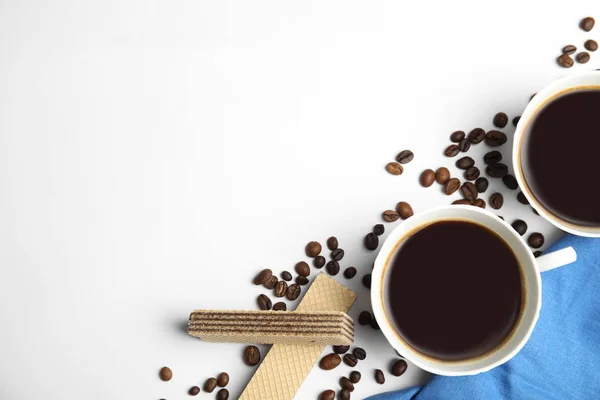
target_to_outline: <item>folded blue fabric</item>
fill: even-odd
[[[542,273],[542,305],[540,317],[530,339],[523,349],[510,361],[488,372],[473,376],[457,377],[434,376],[426,385],[370,397],[369,400],[420,400],[463,399],[476,400],[513,399],[542,400],[563,399],[600,399],[600,239],[582,238],[568,235],[555,244],[548,252],[571,245],[576,251],[578,258],[576,263]]]

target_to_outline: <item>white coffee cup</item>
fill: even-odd
[[[513,167],[519,186],[532,207],[544,218],[557,227],[565,231],[579,236],[600,237],[600,227],[593,227],[577,225],[570,223],[559,218],[544,208],[544,207],[536,198],[526,181],[523,169],[523,159],[521,158],[525,156],[523,149],[524,142],[523,138],[529,123],[534,115],[553,98],[561,93],[579,88],[587,88],[593,87],[600,90],[600,71],[592,71],[569,76],[555,81],[537,93],[529,103],[523,113],[517,126],[514,138],[513,153]]]
[[[382,246],[375,263],[372,275],[371,297],[374,314],[384,335],[393,347],[408,360],[423,369],[436,374],[453,376],[478,374],[489,370],[508,361],[518,353],[528,340],[537,321],[541,306],[541,280],[540,273],[576,261],[576,255],[574,249],[570,247],[535,258],[524,239],[507,223],[488,211],[472,206],[451,205],[433,209],[423,213],[417,214],[404,221],[391,232]],[[497,233],[512,249],[520,265],[524,279],[524,294],[523,301],[524,307],[513,333],[500,347],[489,354],[471,360],[451,361],[436,360],[420,353],[405,342],[395,329],[386,311],[386,281],[390,268],[386,267],[391,264],[396,253],[402,247],[397,245],[415,232],[430,224],[446,220],[458,220],[469,221],[486,227]],[[401,285],[410,285],[416,283],[404,282]]]

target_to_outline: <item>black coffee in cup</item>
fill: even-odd
[[[491,353],[510,337],[516,326],[520,316],[524,297],[521,270],[516,256],[506,242],[493,231],[477,223],[461,220],[448,220],[434,223],[413,231],[399,242],[386,268],[383,288],[385,312],[400,339],[419,353],[443,361],[456,361],[476,358]]]

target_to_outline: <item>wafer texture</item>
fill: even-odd
[[[241,395],[240,400],[292,400],[324,349],[324,345],[315,345],[275,344],[268,353],[245,389]],[[350,290],[331,278],[320,272],[298,306],[296,311],[338,311],[347,312],[356,299],[356,293]]]

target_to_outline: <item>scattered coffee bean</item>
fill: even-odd
[[[426,169],[421,173],[420,178],[420,184],[424,187],[429,187],[434,183],[435,179],[435,172],[431,169]]]
[[[306,277],[310,275],[310,269],[309,265],[305,262],[303,261],[299,261],[295,266],[295,270],[298,275]]]
[[[590,59],[590,57],[589,53],[585,52],[581,52],[577,54],[576,57],[577,62],[583,64],[587,63]]]
[[[471,167],[467,169],[464,174],[465,179],[472,181],[476,180],[480,175],[480,170],[476,167]]]
[[[376,330],[380,330],[379,324],[378,323],[375,317],[372,314],[370,324],[372,328]]]
[[[563,54],[557,58],[557,61],[558,65],[564,68],[570,68],[573,66],[574,62],[572,58],[568,55],[567,54]]]
[[[527,232],[528,227],[525,221],[518,219],[514,221],[511,225],[514,230],[522,236]]]
[[[460,141],[458,145],[458,150],[462,152],[466,152],[470,149],[471,143],[468,138],[465,138]]]
[[[512,122],[515,127],[517,126],[520,120],[521,116],[517,116],[513,118]]]
[[[529,202],[523,193],[524,192],[519,192],[517,196],[517,200],[522,204],[527,205],[529,204]]]
[[[328,273],[333,276],[337,275],[339,273],[340,267],[338,262],[334,260],[332,260],[328,262],[325,268]]]
[[[396,205],[396,210],[400,217],[404,220],[410,217],[414,214],[413,210],[409,203],[402,201]]]
[[[274,296],[280,298],[285,296],[288,286],[286,282],[282,280],[283,281],[279,281],[275,286],[274,291]]]
[[[382,215],[385,222],[393,222],[399,219],[399,214],[396,212],[392,210],[385,210]]]
[[[595,22],[594,18],[590,17],[586,17],[580,22],[580,26],[584,31],[588,32],[592,30],[594,26]]]
[[[359,324],[364,326],[365,325],[369,325],[371,321],[372,317],[371,313],[367,311],[362,311],[359,315],[358,320]]]
[[[397,162],[391,162],[387,164],[385,168],[387,172],[393,175],[397,176],[402,174],[403,172],[403,168],[401,164]]]
[[[494,147],[500,146],[506,143],[507,139],[507,138],[506,134],[500,131],[494,130],[490,130],[485,136],[485,140],[487,145]]]
[[[496,163],[498,164],[488,165],[486,168],[486,172],[490,177],[497,178],[501,178],[508,174],[508,166],[502,163]]]
[[[301,292],[301,287],[297,284],[293,284],[288,287],[288,288],[286,292],[286,298],[291,301],[296,300],[299,296]]]
[[[453,144],[449,146],[444,150],[444,155],[448,157],[452,157],[456,156],[459,152],[460,151],[458,146],[454,144]]]
[[[162,367],[159,372],[159,377],[161,380],[166,382],[171,380],[173,375],[172,370],[168,367],[164,366],[166,367]]]
[[[250,366],[254,366],[260,363],[261,359],[260,349],[259,351],[258,347],[254,346],[251,345],[246,347],[243,354],[243,359],[246,365]]]
[[[375,372],[375,381],[379,384],[384,384],[385,382],[385,377],[383,371],[379,369],[376,369]]]
[[[472,201],[465,199],[460,199],[453,201],[452,205],[471,205],[472,203]]]
[[[444,193],[447,195],[451,195],[457,191],[460,187],[461,184],[459,179],[457,178],[450,178],[452,179],[448,180],[444,186]]]
[[[226,387],[229,382],[229,375],[225,372],[221,372],[217,377],[217,383],[219,387]]]
[[[589,51],[594,52],[597,50],[598,50],[598,43],[594,40],[590,40],[592,39],[588,40],[584,43],[584,47]]]
[[[456,165],[459,168],[465,170],[469,168],[474,166],[474,160],[470,157],[468,155],[457,160]]]
[[[272,274],[272,270],[270,269],[263,269],[253,280],[254,285],[259,285],[264,284],[267,280],[271,278]]]
[[[319,400],[335,400],[335,392],[332,390],[324,390],[319,396]]]
[[[320,255],[313,259],[313,265],[314,267],[319,269],[323,267],[324,266],[326,262],[326,258],[324,256]]]
[[[349,400],[351,399],[351,395],[349,391],[345,389],[343,389],[338,392],[338,400]]]
[[[284,281],[288,281],[288,282],[292,280],[292,275],[291,273],[287,271],[283,271],[280,276]]]
[[[357,384],[361,379],[361,373],[358,371],[352,371],[349,376],[350,381],[354,384]]]
[[[484,208],[485,210],[486,206],[486,202],[482,199],[478,198],[473,201],[472,205],[477,207]]]
[[[366,359],[367,354],[365,350],[363,348],[357,347],[353,349],[353,353],[352,353],[358,360],[362,360]]]
[[[485,132],[483,129],[479,128],[475,128],[468,134],[468,138],[471,143],[473,144],[477,144],[483,141],[485,137]]]
[[[228,400],[229,396],[229,393],[227,389],[221,389],[217,394],[216,399],[219,400]]]
[[[352,354],[349,353],[344,355],[343,360],[345,364],[351,367],[355,367],[356,366],[358,361],[356,357]]]
[[[274,275],[272,275],[263,285],[265,288],[270,290],[274,289],[274,288],[278,281],[278,278]]]
[[[263,294],[260,294],[257,299],[258,304],[260,309],[263,310],[270,310],[272,307],[272,303],[269,297]]]
[[[503,112],[499,112],[494,116],[493,121],[494,126],[498,128],[504,128],[508,123],[508,115]]]
[[[494,150],[485,154],[483,159],[485,164],[490,165],[496,164],[500,162],[503,158],[501,153],[498,151]]]
[[[188,394],[191,396],[195,396],[199,394],[200,392],[200,388],[197,386],[193,386],[188,390]]]
[[[337,249],[338,247],[338,239],[334,236],[327,238],[327,245],[328,249],[333,250]]]
[[[344,345],[335,345],[331,347],[333,348],[334,353],[339,354],[344,354],[348,352],[350,348],[350,346]]]
[[[365,274],[362,279],[362,282],[365,287],[369,289],[371,288],[372,275],[370,274]]]
[[[401,164],[406,164],[412,161],[414,157],[414,155],[412,151],[408,150],[403,150],[397,155],[396,160],[397,161]]]
[[[502,179],[506,187],[512,190],[516,190],[518,187],[518,183],[514,175],[508,174],[507,173]]]
[[[297,276],[295,280],[296,283],[302,286],[306,285],[309,283],[309,279],[307,277],[301,276]]]
[[[464,198],[472,202],[476,199],[478,195],[478,191],[476,187],[473,183],[469,182],[465,182],[462,186],[461,188],[461,192]]]
[[[498,210],[498,209],[502,208],[504,200],[503,197],[504,196],[500,193],[496,192],[491,195],[489,201],[490,206],[494,209]]]
[[[354,267],[350,267],[346,268],[343,274],[346,279],[352,279],[357,273],[357,269]]]
[[[543,246],[545,240],[543,235],[539,232],[535,232],[528,236],[528,244],[533,248],[539,248]]]
[[[480,177],[475,181],[475,185],[479,193],[483,193],[487,190],[489,185],[489,181],[484,177]]]
[[[354,384],[346,377],[341,377],[339,382],[341,388],[350,391],[348,392],[353,392],[354,390]]]
[[[449,170],[445,167],[441,167],[436,170],[435,175],[435,179],[438,184],[445,184],[450,178],[450,174]]]
[[[402,359],[399,359],[392,365],[391,372],[394,376],[398,377],[404,374],[407,369],[408,366],[406,361]]]
[[[205,392],[212,393],[215,389],[217,386],[217,379],[211,377],[204,382],[203,388]]]
[[[381,236],[385,232],[385,228],[383,224],[376,224],[373,228],[373,234],[374,232],[377,236]]]
[[[377,249],[379,242],[377,235],[371,232],[372,233],[367,234],[364,242],[367,249],[373,251]]]
[[[534,251],[533,254],[535,258],[537,258],[542,255],[542,251],[536,250],[538,251]]]
[[[577,50],[576,46],[572,45],[567,45],[563,47],[562,52],[563,54],[570,55],[574,54]]]
[[[307,244],[305,251],[306,249],[306,255],[309,257],[313,258],[317,256],[321,253],[322,247],[320,243],[315,241],[312,241]]]
[[[275,311],[287,311],[287,307],[285,303],[283,302],[278,302],[274,304],[272,309]]]
[[[334,353],[330,353],[322,358],[320,361],[319,365],[321,369],[326,370],[331,370],[335,368],[340,365],[341,361],[341,358],[338,354]]]
[[[335,261],[339,261],[343,258],[345,253],[343,249],[339,248],[337,249],[332,251],[331,256],[331,258],[335,260]]]
[[[453,132],[450,136],[450,141],[455,143],[459,143],[459,142],[466,137],[465,132],[461,130],[460,130]]]

